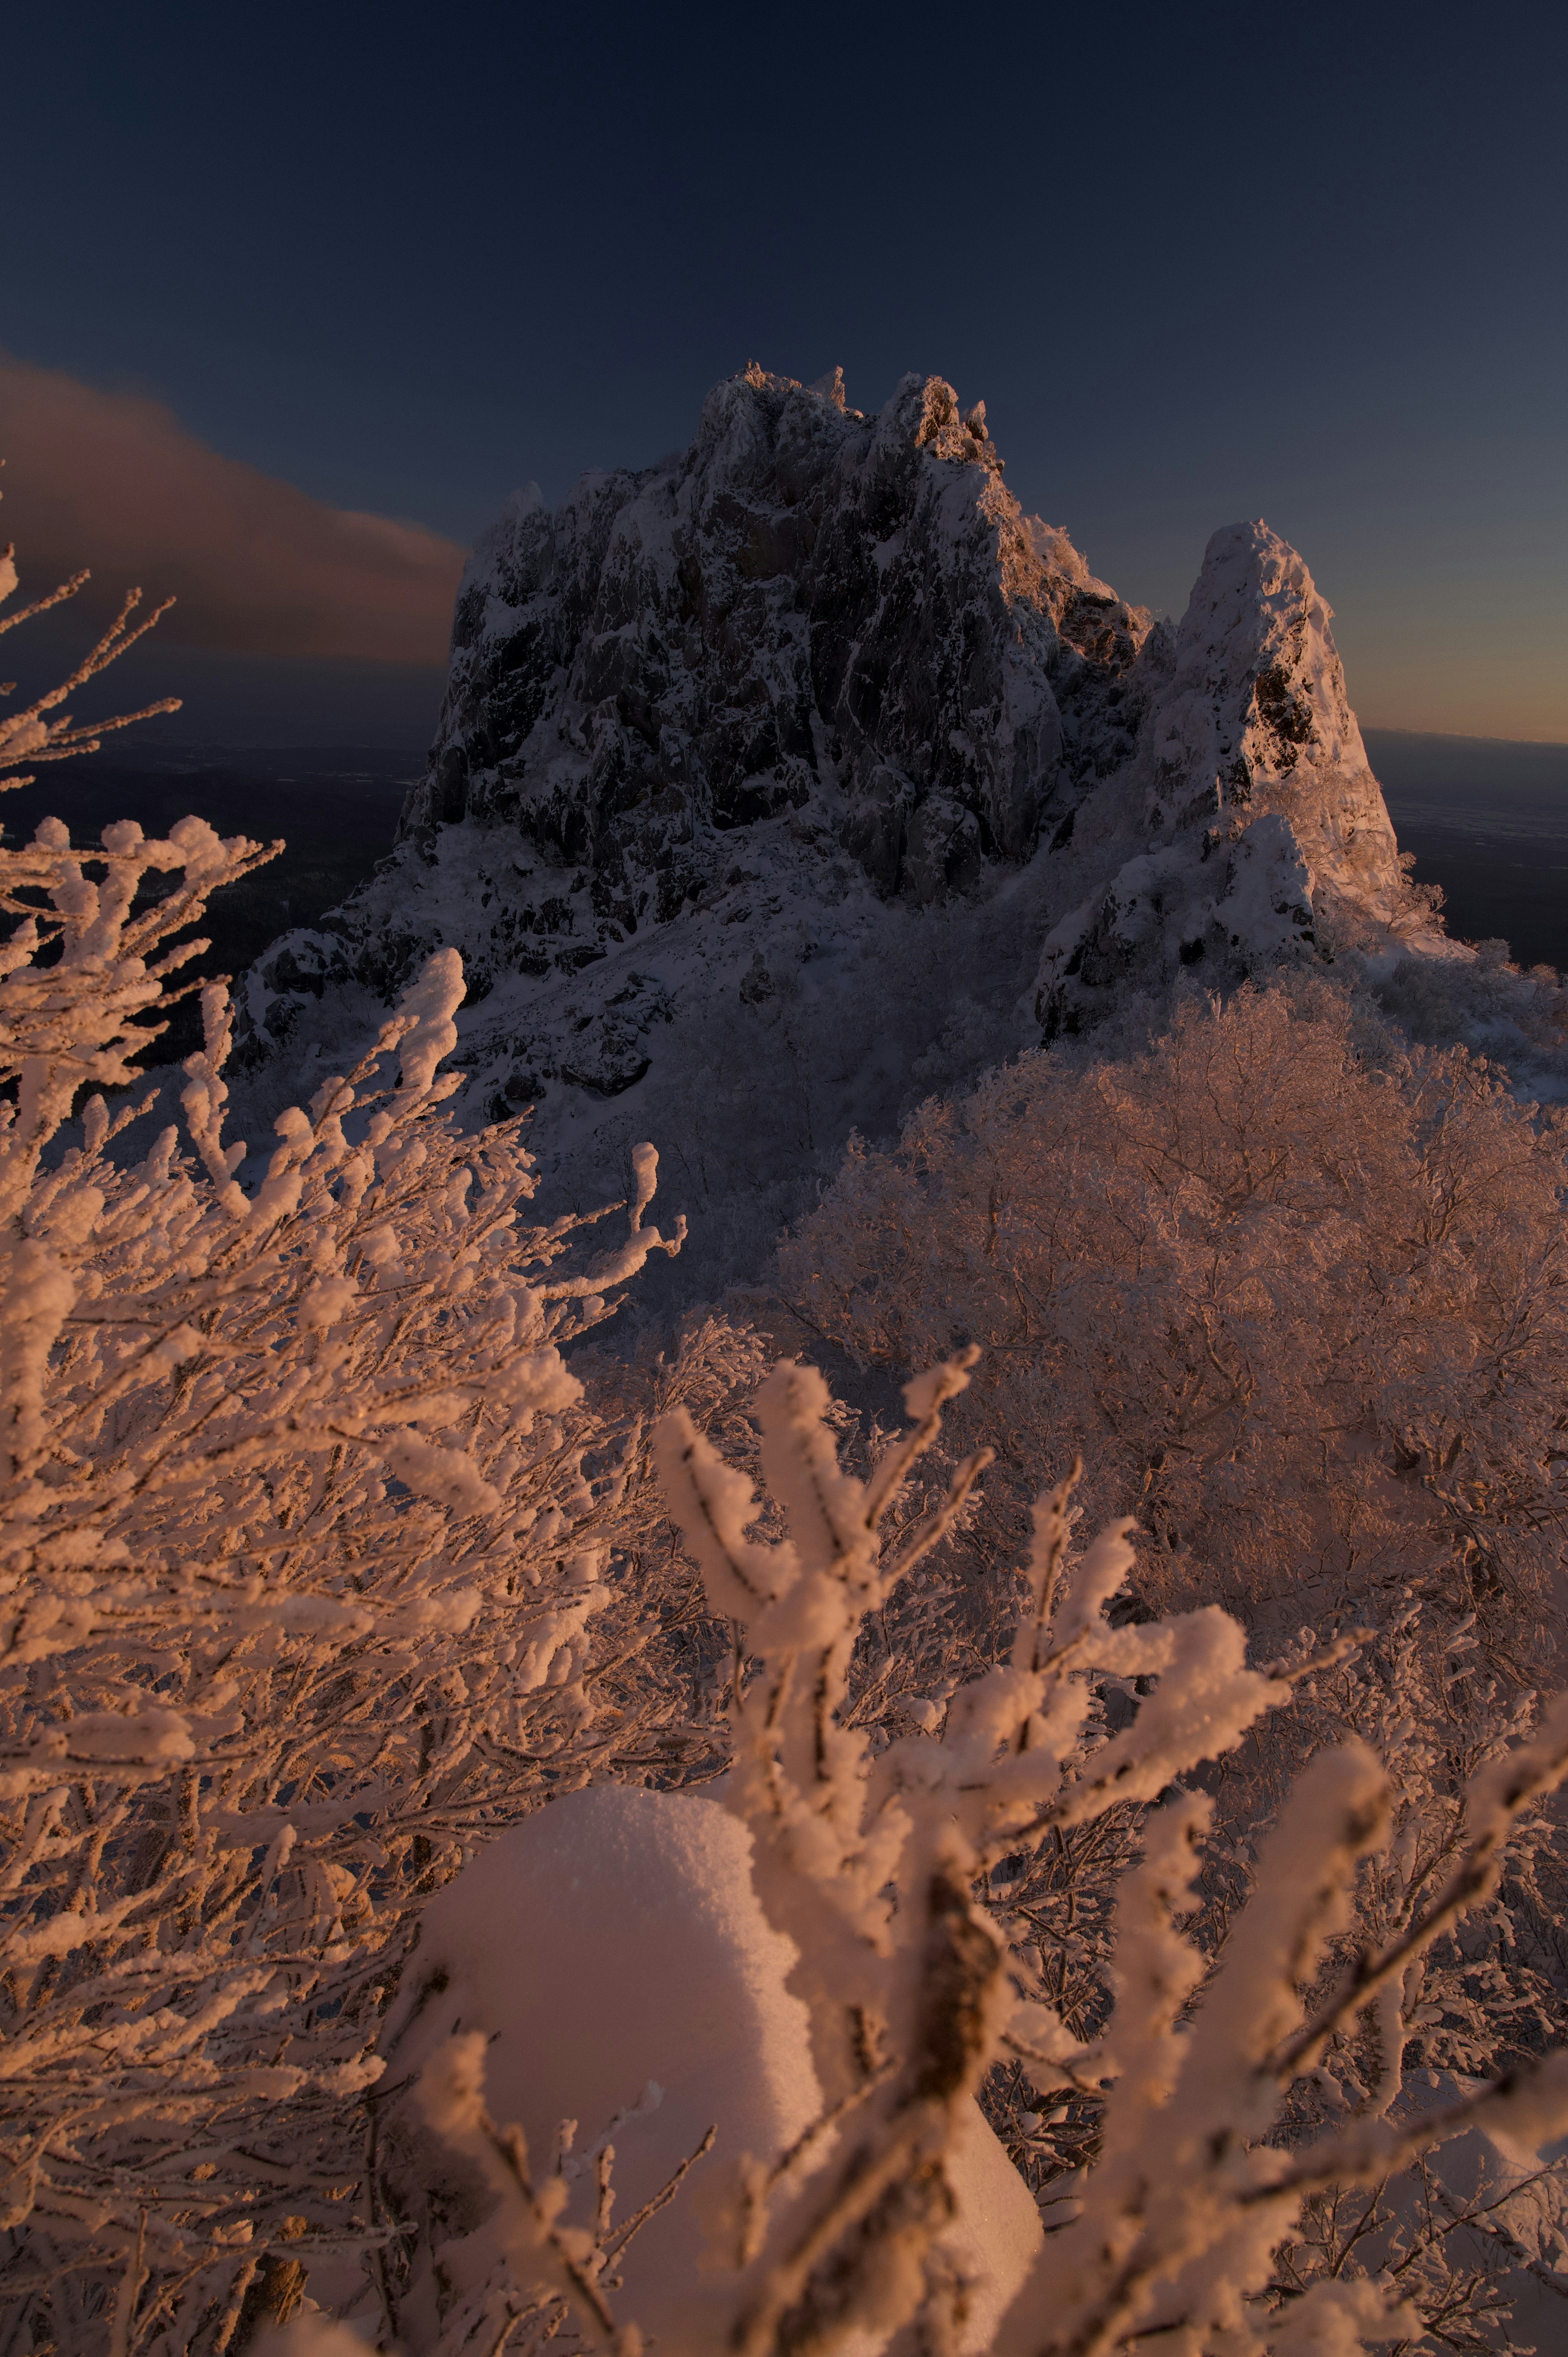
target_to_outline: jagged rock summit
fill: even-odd
[[[693,445],[642,471],[590,472],[553,512],[532,487],[514,496],[474,553],[457,598],[449,685],[426,777],[410,796],[394,856],[334,920],[277,944],[249,980],[250,1054],[259,1069],[339,1053],[433,945],[455,942],[471,978],[460,1052],[492,1117],[532,1102],[542,1159],[591,1191],[634,1135],[659,1137],[695,1209],[744,1196],[782,1211],[804,1172],[834,1161],[851,1127],[886,1128],[909,1101],[1041,1037],[1087,1029],[1133,990],[1156,996],[1193,965],[1214,985],[1279,964],[1374,949],[1421,922],[1348,703],[1325,606],[1300,558],[1260,522],[1217,533],[1180,628],[1155,620],[1092,576],[1064,532],[1022,514],[978,404],[965,412],[945,381],[908,375],[875,417],[848,406],[840,371],[809,387],[752,365],[709,393]]]
[[[1199,965],[1220,983],[1311,951],[1331,957],[1337,946],[1364,946],[1421,919],[1411,899],[1391,824],[1348,703],[1326,607],[1300,556],[1261,521],[1216,532],[1179,629],[1151,633],[1133,669],[1144,711],[1133,759],[1101,782],[1076,821],[1084,854],[1111,875],[1049,933],[1036,1006],[1047,1037],[1093,1019],[1096,994],[1127,976],[1167,980],[1178,965]]]
[[[1063,775],[1066,727],[1056,690],[1079,672],[1122,670],[1149,624],[1089,576],[1064,536],[1022,518],[978,404],[963,418],[950,386],[910,375],[875,421],[846,408],[841,371],[810,390],[752,367],[709,394],[693,447],[643,474],[589,474],[553,515],[532,487],[515,496],[476,554],[458,597],[450,688],[429,778],[404,823],[417,839],[467,817],[518,825],[563,863],[588,865],[607,922],[629,923],[650,877],[660,921],[709,880],[711,836],[813,807],[882,890],[928,901],[976,878],[984,859],[1026,857]]]

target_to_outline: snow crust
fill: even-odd
[[[715,1800],[599,1785],[555,1801],[489,1845],[426,1907],[418,1955],[382,2042],[392,2074],[415,2075],[456,2030],[487,2033],[486,2104],[499,2124],[521,2123],[536,2179],[551,2169],[560,2121],[575,2115],[574,2219],[587,2216],[593,2179],[587,2158],[607,2133],[614,2148],[618,2221],[651,2198],[716,2124],[718,2139],[675,2201],[645,2226],[627,2255],[614,2310],[689,2357],[714,2347],[725,2298],[705,2253],[741,2157],[775,2163],[822,2108],[804,2007],[786,1986],[797,1952],[765,1919],[752,1885],[750,1833]],[[953,2173],[960,2210],[945,2249],[978,2288],[962,2350],[982,2351],[1043,2239],[1033,2201],[976,2106]],[[489,2192],[471,2182],[404,2102],[387,2133],[409,2205],[448,2216],[445,2266],[461,2289],[481,2286],[497,2261]],[[409,2314],[433,2328],[435,2312],[428,2286]],[[874,2357],[881,2343],[865,2339],[859,2357]]]

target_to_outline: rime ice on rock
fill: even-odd
[[[686,1137],[693,1202],[792,1182],[849,1134],[889,1128],[910,1102],[1059,1030],[1090,1027],[1128,989],[1159,992],[1190,966],[1213,984],[1387,935],[1407,903],[1383,800],[1368,768],[1322,603],[1300,558],[1261,523],[1218,533],[1179,630],[1117,597],[1058,528],[1022,514],[984,417],[939,378],[906,377],[876,416],[846,406],[840,372],[810,388],[751,366],[708,394],[694,442],[647,469],[589,472],[553,512],[532,485],[511,498],[472,556],[457,601],[448,689],[426,778],[410,795],[394,858],[323,931],[288,935],[252,973],[242,1052],[261,1067],[373,1018],[383,998],[437,945],[458,946],[470,981],[459,1053],[495,1117],[533,1103],[542,1167],[570,1156],[583,1184],[610,1179],[619,1131]]]
[[[1221,983],[1383,933],[1398,920],[1407,898],[1393,831],[1350,707],[1326,606],[1297,554],[1260,522],[1217,532],[1175,639],[1164,626],[1144,644],[1136,670],[1150,694],[1133,760],[1094,791],[1077,822],[1081,840],[1131,855],[1048,934],[1036,1005],[1046,1034],[1083,1028],[1118,982],[1158,988],[1186,964]]]
[[[592,869],[596,913],[608,923],[671,916],[713,866],[715,835],[810,805],[827,779],[840,792],[843,837],[881,887],[929,899],[995,851],[1015,858],[1030,847],[1059,768],[1062,729],[1047,679],[1056,641],[1036,554],[978,409],[961,421],[950,386],[908,376],[875,422],[844,408],[842,384],[810,390],[753,368],[709,393],[694,446],[643,474],[589,474],[553,516],[532,491],[515,497],[475,556],[459,594],[449,690],[428,782],[411,801],[404,831],[416,836],[465,817],[519,823],[540,846]]]

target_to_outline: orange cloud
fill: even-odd
[[[160,626],[159,639],[236,653],[433,664],[445,661],[463,554],[456,544],[418,526],[334,508],[202,445],[161,402],[139,395],[95,391],[68,375],[0,355],[0,457],[5,457],[3,539],[15,539],[25,591],[34,595],[85,566],[92,569],[92,597],[137,583],[155,599],[174,594],[179,602]]]

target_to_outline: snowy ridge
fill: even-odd
[[[850,1129],[886,1130],[909,1103],[1056,1031],[1089,1029],[1131,991],[1156,996],[1194,963],[1209,985],[1344,951],[1446,945],[1405,888],[1388,817],[1350,710],[1324,605],[1302,560],[1261,522],[1217,533],[1179,630],[1117,597],[1059,529],[1022,515],[984,421],[940,379],[907,376],[875,418],[847,406],[841,371],[808,388],[753,366],[709,393],[693,444],[646,470],[589,473],[553,513],[532,487],[512,498],[473,554],[457,601],[449,688],[425,780],[410,797],[393,858],[321,931],[287,936],[250,977],[246,1054],[264,1092],[269,1071],[342,1051],[435,945],[459,947],[470,985],[459,1028],[474,1109],[494,1118],[533,1103],[540,1161],[579,1191],[610,1181],[633,1134],[668,1140],[676,1200],[706,1206],[792,1185],[835,1162]]]

